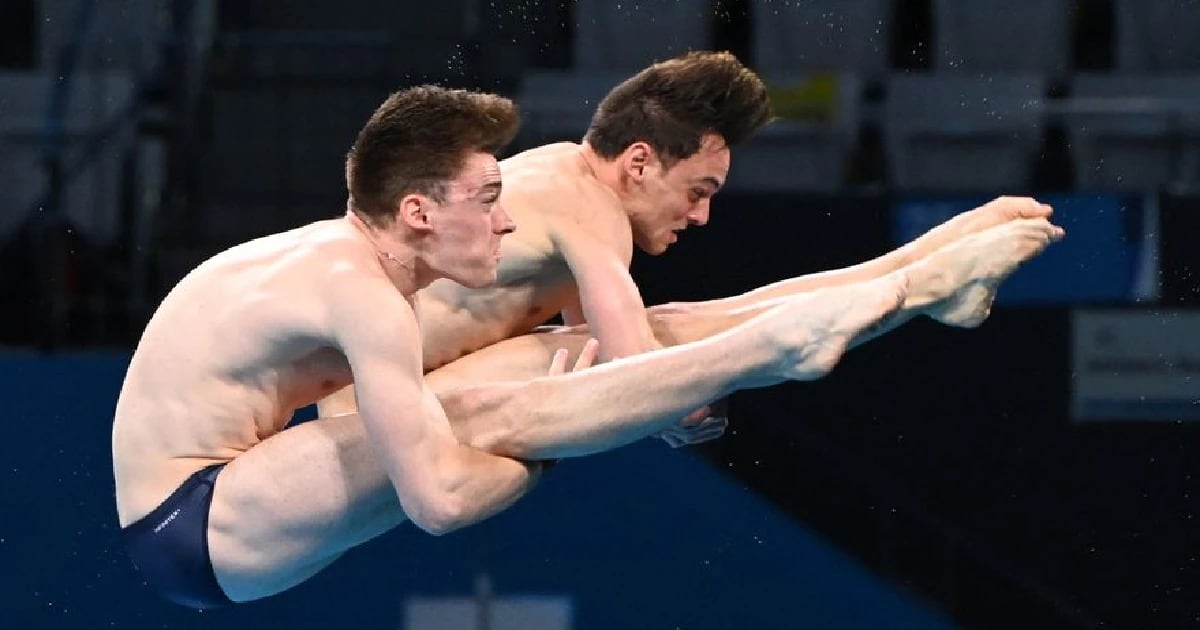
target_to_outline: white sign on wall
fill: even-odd
[[[1072,342],[1071,415],[1076,421],[1169,421],[1200,420],[1200,311],[1178,310],[1078,310],[1073,313]]]

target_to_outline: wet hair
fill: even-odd
[[[346,177],[351,209],[366,220],[382,225],[392,218],[397,201],[406,194],[419,193],[427,195],[439,202],[445,201],[445,184],[459,174],[468,156],[477,152],[497,153],[514,138],[519,125],[519,114],[513,101],[498,95],[432,86],[418,86],[393,93],[378,107],[358,134],[346,158]]]
[[[728,146],[738,145],[760,129],[772,119],[767,88],[759,77],[729,52],[691,52],[684,55],[654,64],[626,80],[610,91],[597,108],[584,139],[601,158],[614,159],[635,142],[642,141],[650,145],[667,168],[699,151],[703,134],[712,133],[720,135]]]

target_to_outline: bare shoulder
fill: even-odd
[[[383,303],[393,300],[407,304],[389,283],[374,259],[357,244],[350,227],[340,220],[328,220],[251,241],[222,252],[196,270],[191,293],[202,295],[223,305],[218,311],[239,329],[254,328],[254,334],[262,334],[333,339],[335,307],[373,301],[382,309],[392,309],[396,305]]]
[[[578,144],[560,143],[527,151],[506,160],[502,164],[504,180],[504,204],[518,225],[516,236],[523,238],[535,233],[553,248],[583,240],[612,247],[625,257],[632,256],[632,237],[629,222],[615,194],[596,180],[578,161]]]
[[[318,303],[314,311],[325,315],[324,322],[331,337],[338,341],[343,341],[360,331],[367,335],[375,331],[375,322],[385,325],[403,324],[412,318],[412,306],[405,297],[386,276],[376,257],[353,236],[353,228],[335,227],[328,232],[320,235],[309,243],[303,264],[314,291],[312,296]]]

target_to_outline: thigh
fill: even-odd
[[[216,481],[208,528],[210,554],[219,584],[234,601],[242,601],[274,594],[304,581],[336,559],[341,553],[378,535],[406,520],[389,477],[367,438],[361,418],[355,413],[307,421],[267,438],[230,462]],[[434,394],[485,382],[526,380],[545,375],[558,348],[568,349],[572,362],[589,338],[584,328],[559,328],[505,340],[465,356],[425,376]]]
[[[344,551],[382,533],[406,520],[385,470],[372,449],[357,413],[308,421],[269,437],[231,461],[217,478],[208,524],[209,552],[219,584],[234,601],[243,601],[270,595],[300,583],[329,564]]]
[[[426,374],[427,382],[435,394],[466,386],[476,385],[487,382],[530,380],[547,374],[554,354],[559,349],[566,349],[570,356],[568,364],[572,364],[589,338],[587,327],[561,327],[548,330],[540,329],[536,332],[504,340],[471,353]]]

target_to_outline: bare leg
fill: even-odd
[[[573,362],[591,335],[586,326],[549,329],[508,339],[476,351],[426,374],[426,379],[433,391],[441,393],[463,385],[496,382],[525,381],[544,376],[556,351],[565,348]]]
[[[767,385],[787,379],[818,379],[836,364],[850,338],[897,308],[903,299],[905,277],[842,291],[824,304],[785,304],[742,327],[699,344],[633,357],[564,377],[536,378],[524,384],[510,382],[522,370],[544,374],[554,349],[565,346],[577,354],[587,337],[575,334],[546,333],[513,339],[461,359],[455,367],[429,374],[428,383],[443,403],[455,432],[465,443],[529,460],[586,454],[616,447],[655,433],[690,409],[738,388]],[[208,540],[217,580],[232,600],[245,601],[268,596],[305,581],[351,548],[406,521],[391,482],[371,446],[359,416],[350,414],[313,420],[269,437],[229,463],[218,478],[210,512]],[[500,378],[509,382],[493,386],[477,384]]]
[[[348,414],[309,421],[275,434],[229,462],[218,477],[209,512],[208,542],[212,566],[223,591],[234,601],[248,601],[279,593],[307,580],[349,550],[407,521],[394,485],[372,445],[359,414]],[[478,513],[478,521],[510,506],[509,502]],[[537,479],[535,473],[524,491],[528,491]]]
[[[362,422],[356,414],[309,421],[267,438],[228,464],[217,479],[209,517],[208,541],[217,581],[233,601],[247,601],[276,594],[308,579],[338,558],[345,551],[378,535],[406,520],[392,484],[368,441]]]
[[[1001,198],[1016,204],[1015,208],[989,204],[983,207],[994,212],[960,215],[960,222],[968,218],[992,226],[984,230],[972,223],[972,233],[902,268],[909,281],[906,297],[900,310],[882,322],[863,331],[850,342],[851,349],[893,329],[924,313],[945,324],[960,327],[976,327],[985,319],[1001,283],[1021,265],[1042,252],[1047,246],[1063,237],[1062,230],[1043,219],[1013,218],[1001,213],[1005,207],[1010,209],[1014,217],[1048,214],[1050,210],[1031,201]],[[670,303],[647,308],[646,314],[656,338],[665,347],[696,342],[730,330],[793,300],[804,298],[821,299],[860,282],[800,291],[801,283],[792,283],[780,295],[747,302],[735,298],[697,303]],[[559,341],[574,335],[577,348],[590,332],[586,325],[556,329],[555,336],[533,336],[526,343],[540,343],[546,364]],[[514,372],[534,377],[539,364],[512,365]],[[533,359],[536,354],[521,355]],[[935,230],[941,240],[945,235]]]
[[[466,384],[494,381],[523,381],[544,375],[554,353],[559,347],[568,350],[573,360],[591,334],[588,325],[558,327],[505,340],[483,348],[426,374],[435,392],[439,391],[434,383],[442,383],[445,389]],[[834,287],[755,303],[747,306],[725,310],[714,308],[692,309],[689,304],[676,303],[650,307],[646,311],[654,336],[666,348],[703,340],[731,330],[796,299],[822,300],[838,291],[845,291],[847,287]],[[916,316],[936,298],[924,292],[927,285],[923,281],[911,283],[906,300],[900,311],[879,326],[864,332],[851,341],[850,347],[856,347],[867,340],[891,330]],[[319,407],[321,416],[333,416],[357,411],[353,385],[320,400]],[[926,274],[916,276],[925,279]]]
[[[900,310],[878,324],[862,330],[849,341],[851,349],[892,330],[924,313],[949,326],[976,327],[986,319],[1000,284],[1021,265],[1064,236],[1061,229],[1040,218],[1010,220],[969,235],[904,268],[909,281],[907,293]],[[675,303],[648,308],[646,313],[657,340],[666,347],[696,342],[728,331],[797,300],[808,300],[820,311],[822,302],[855,286],[870,286],[869,282],[827,288],[774,298],[726,309],[714,308],[721,300],[699,304]],[[508,340],[473,353],[489,357],[490,361],[460,360],[439,368],[441,382],[475,383],[493,380],[523,380],[540,376],[557,347],[568,348],[575,355],[589,334],[588,326],[563,327],[552,333],[541,333]],[[321,402],[321,413],[328,416],[357,410],[351,387]],[[520,344],[523,351],[513,353],[506,344]]]
[[[647,308],[647,315],[652,330],[659,343],[666,347],[698,341],[727,331],[792,300],[800,299],[804,293],[756,302],[752,304],[725,310],[713,307],[721,300],[705,303],[698,309],[687,303],[672,303]],[[928,282],[932,276],[929,264],[917,263],[907,270],[912,281],[904,304],[899,311],[878,325],[862,332],[851,341],[850,348],[856,347],[869,340],[893,330],[927,311],[931,305],[949,296],[943,283]],[[587,334],[586,325],[569,329],[576,334]],[[820,289],[808,295],[828,290]]]
[[[557,379],[538,378],[523,384],[501,383],[476,387],[470,382],[438,395],[453,421],[454,433],[466,444],[498,455],[535,460],[579,456],[606,450],[652,435],[670,426],[696,408],[737,390],[766,386],[786,380],[815,380],[831,371],[853,339],[896,311],[903,301],[907,283],[906,274],[893,274],[872,282],[826,290],[791,299],[733,329],[698,342],[620,359]],[[455,385],[442,381],[439,388]]]
[[[936,253],[931,258],[931,263],[940,270],[944,281],[954,288],[950,297],[933,305],[930,315],[939,321],[954,326],[969,328],[979,326],[987,318],[999,287],[1020,265],[1040,253],[1052,243],[1062,239],[1065,235],[1063,229],[1044,220],[1025,219],[1011,222],[973,234],[950,247]]]
[[[739,295],[701,302],[675,304],[674,307],[685,307],[694,314],[705,313],[719,314],[815,290],[872,280],[904,268],[963,238],[1013,221],[1032,219],[1049,219],[1053,210],[1031,198],[1017,197],[1000,197],[969,211],[962,213],[935,227],[915,240],[891,252],[876,258],[847,268],[820,272],[782,280]]]
[[[863,332],[850,343],[852,348],[898,327],[918,315],[926,314],[945,324],[960,327],[976,327],[986,319],[1001,283],[1021,265],[1040,253],[1050,244],[1062,238],[1063,231],[1043,219],[1015,219],[976,232],[938,250],[905,268],[911,281],[903,307],[899,312],[880,325]],[[802,293],[780,298],[766,299],[733,308],[719,308],[723,304],[739,304],[738,300],[667,304],[648,308],[647,315],[656,338],[665,346],[693,342],[726,331]]]
[[[904,269],[912,280],[903,309],[881,325],[864,332],[851,341],[852,348],[894,329],[923,313],[951,326],[977,327],[987,316],[999,283],[1021,264],[1042,250],[1019,252],[1004,248],[1001,239],[1014,239],[1013,224],[1037,225],[1052,215],[1052,209],[1029,198],[1002,197],[957,216],[897,250],[873,260],[848,268],[787,279],[735,296],[701,302],[664,304],[648,308],[645,313],[658,342],[665,347],[698,341],[729,330],[767,312],[787,300],[817,291],[867,282]],[[545,363],[535,354],[515,354],[513,364],[494,370],[495,374],[510,374],[514,379],[539,376],[538,370],[549,362],[550,349]],[[352,385],[320,401],[320,414],[333,415],[353,412],[357,409]],[[981,269],[990,263],[995,270],[1007,266],[1003,273],[981,273],[979,278],[964,277],[965,247],[997,247],[1001,248],[975,258],[991,258],[991,262],[976,260],[975,268]],[[564,345],[572,343],[578,348],[589,333],[586,325],[560,329],[560,334],[576,336],[574,343],[560,337]]]
[[[545,375],[556,350],[561,348],[568,350],[573,361],[590,336],[586,326],[549,329],[504,340],[476,351],[426,374],[426,378],[432,390],[437,393],[465,384],[501,381],[525,381]],[[354,386],[349,386],[319,401],[319,414],[323,417],[357,412]]]

